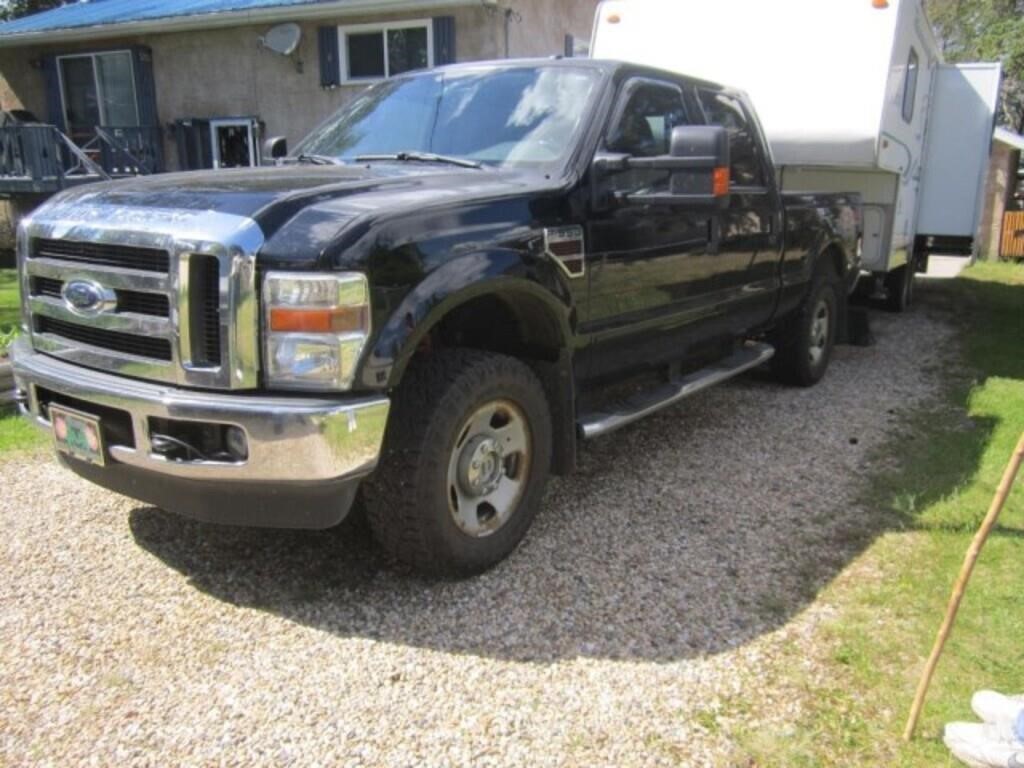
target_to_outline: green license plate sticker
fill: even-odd
[[[89,415],[50,405],[49,410],[56,448],[60,451],[82,461],[101,466],[105,463],[99,419]]]

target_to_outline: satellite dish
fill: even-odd
[[[271,28],[259,41],[262,46],[284,56],[289,56],[295,52],[301,40],[302,32],[298,24],[294,23],[284,23]]]

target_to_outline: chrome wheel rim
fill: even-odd
[[[830,320],[830,311],[828,303],[825,299],[821,299],[815,307],[812,316],[810,335],[809,354],[811,365],[817,365],[825,355],[828,344]]]
[[[452,450],[447,473],[447,490],[449,510],[455,524],[465,534],[478,538],[492,535],[508,522],[523,497],[530,468],[531,446],[529,426],[522,410],[509,401],[497,399],[476,410],[462,425]]]

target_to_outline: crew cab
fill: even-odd
[[[515,549],[537,512],[548,476],[573,470],[580,441],[604,435],[712,384],[769,362],[782,380],[807,387],[822,378],[845,322],[846,300],[858,273],[860,202],[854,194],[782,195],[756,115],[744,93],[650,68],[606,61],[532,60],[458,65],[393,78],[369,88],[308,136],[289,156],[281,141],[269,141],[274,167],[155,176],[68,190],[40,208],[20,227],[18,245],[26,332],[13,348],[13,362],[24,414],[52,434],[61,462],[88,480],[160,507],[207,521],[258,526],[325,528],[341,523],[359,498],[383,548],[420,569],[449,574],[478,573]]]

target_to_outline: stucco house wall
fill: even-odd
[[[286,135],[292,145],[365,86],[347,85],[325,89],[320,86],[317,28],[326,25],[344,25],[427,18],[422,14],[354,16],[301,23],[302,40],[296,54],[287,58],[270,52],[257,44],[268,24],[138,36],[106,37],[92,41],[0,49],[0,108],[25,108],[48,121],[45,81],[39,62],[44,55],[116,49],[142,45],[152,50],[158,118],[164,127],[178,119],[197,117],[258,116],[265,124],[266,136]],[[563,53],[565,34],[588,39],[597,0],[514,0],[503,7],[475,7],[439,8],[432,13],[455,16],[456,61],[488,60],[505,57],[505,23],[509,25],[509,54],[514,57],[545,56]],[[179,168],[173,133],[164,131],[164,155],[169,169]]]
[[[513,57],[546,56],[564,52],[565,35],[572,35],[578,40],[589,43],[598,0],[514,0],[505,5],[522,19],[516,22],[514,16],[509,25],[509,55]],[[502,29],[500,44],[504,45],[504,33]]]

